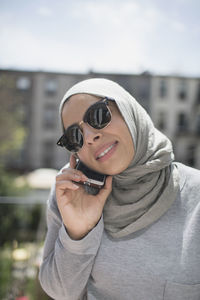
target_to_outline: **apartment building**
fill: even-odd
[[[151,83],[151,94],[150,98],[151,116],[157,128],[158,128],[172,140],[177,160],[186,164],[200,169],[200,78],[168,76],[152,76]]]
[[[156,127],[169,137],[172,141],[177,160],[200,169],[200,78],[189,78],[177,76],[155,76],[145,73],[136,75],[130,74],[107,74],[91,72],[87,74],[56,73],[50,72],[31,72],[16,70],[0,70],[0,80],[1,84],[0,89],[4,89],[4,94],[0,93],[0,97],[7,97],[13,99],[13,110],[20,108],[23,113],[23,123],[27,132],[26,138],[19,157],[8,161],[11,167],[23,170],[31,170],[42,167],[61,168],[69,159],[69,153],[65,150],[57,147],[56,142],[61,134],[61,126],[58,115],[59,104],[67,89],[76,83],[84,79],[97,77],[110,79],[116,81],[131,93],[150,114],[154,122]]]
[[[31,72],[8,70],[0,70],[0,78],[4,77],[6,82],[9,82],[11,77],[13,82],[13,89],[7,88],[7,94],[14,98],[16,94],[19,95],[20,101],[24,110],[24,125],[26,126],[27,136],[25,141],[19,158],[8,162],[12,167],[24,170],[30,170],[43,167],[60,168],[69,160],[69,153],[65,150],[58,147],[56,143],[62,132],[60,122],[58,116],[58,110],[60,102],[67,89],[76,83],[84,79],[97,77],[110,79],[116,81],[134,95],[147,111],[150,111],[149,102],[150,104],[150,92],[151,74],[145,73],[138,75],[116,74],[107,74],[91,72],[87,74],[69,74],[46,72]]]
[[[12,145],[11,136],[8,131],[13,129],[11,128],[15,122],[12,122],[12,117],[9,121],[7,118],[7,122],[4,127],[3,121],[8,112],[12,115],[12,113],[15,114],[22,124],[23,127],[28,129],[26,130],[30,133],[30,116],[32,116],[33,89],[33,85],[32,85],[34,74],[33,72],[27,72],[21,71],[21,72],[13,70],[12,71],[0,70],[0,93],[1,115],[2,120],[1,123],[1,140],[4,136],[8,144],[9,142],[12,149]],[[27,153],[29,137],[28,135],[23,145],[19,154],[14,161],[7,155],[3,158],[7,163],[13,165],[15,169],[20,169],[28,160],[28,151]]]

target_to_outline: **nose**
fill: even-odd
[[[93,145],[95,143],[101,138],[102,134],[99,130],[93,128],[86,124],[85,123],[82,127],[84,143],[87,145]]]

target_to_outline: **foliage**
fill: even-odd
[[[33,240],[35,236],[41,215],[41,209],[40,205],[33,205],[11,204],[1,203],[0,216],[1,221],[0,232],[0,245],[6,244],[4,243],[9,242],[11,243],[13,240],[24,241],[29,240]],[[0,166],[0,196],[8,197],[17,196],[25,196],[27,191],[26,188],[19,188],[15,186],[14,180],[15,176],[11,175],[6,172]]]
[[[22,227],[27,225],[27,229],[34,230],[36,226],[33,219],[32,214],[32,209],[28,214],[26,208],[16,204],[7,204],[1,203],[0,216],[1,221],[0,232],[0,246],[7,242],[10,242],[18,237],[20,233],[19,230],[24,228]],[[0,165],[0,196],[6,197],[7,196],[11,197],[12,196],[20,196],[25,195],[26,189],[17,188],[14,183],[15,176],[8,174]],[[40,209],[36,209],[38,210],[37,217],[39,217],[40,213]]]
[[[17,92],[15,86],[15,78],[10,77],[5,74],[1,74],[0,79],[0,101],[1,105],[0,116],[0,129],[1,127],[0,136],[0,164],[4,166],[6,161],[12,156],[16,155],[17,151],[19,151],[22,145],[25,138],[26,134],[25,126],[23,125],[24,117],[24,109],[22,100],[21,96]]]
[[[4,72],[0,72],[0,105],[1,103],[0,117],[0,197],[15,197],[26,196],[27,188],[20,188],[15,185],[15,177],[19,174],[8,173],[7,166],[12,167],[12,162],[18,159],[21,150],[26,137],[26,120],[28,115],[26,112],[26,100],[28,100],[28,96],[22,91],[17,91],[16,86],[16,78],[9,75]],[[17,241],[18,243],[35,241],[37,231],[41,217],[42,210],[40,205],[11,204],[1,203],[0,212],[0,218],[1,222],[0,231],[0,299],[5,299],[5,297],[12,288],[13,283],[12,272],[13,264],[12,253],[14,241]],[[42,299],[49,299],[40,288],[37,278],[27,278],[25,282],[25,291],[29,296],[31,300]]]
[[[13,174],[9,174],[11,173],[6,172],[2,165],[0,165],[0,196],[19,196],[25,194],[27,190],[27,187],[21,188],[17,187],[14,180],[16,176]]]
[[[30,206],[20,204],[1,204],[0,217],[1,221],[0,232],[0,244],[3,245],[6,243],[12,243],[12,241],[16,240],[19,242],[32,241],[36,238],[36,234],[40,219],[41,215],[41,209],[40,205],[36,205]]]
[[[0,271],[1,269],[0,276],[0,299],[4,299],[3,298],[7,292],[11,284],[11,278],[12,262],[11,253],[11,249],[6,246],[0,250]]]
[[[38,278],[38,273],[39,269],[34,265],[28,261],[24,264],[23,262],[23,268],[25,267],[26,269],[31,268],[36,268],[36,276],[27,276],[27,272],[22,271],[23,277],[14,275],[13,272],[17,267],[19,271],[19,267],[20,261],[17,266],[12,256],[13,249],[20,248],[25,248],[35,247],[35,245],[28,243],[23,244],[13,243],[13,245],[9,245],[5,244],[4,247],[0,248],[0,299],[16,299],[17,296],[21,296],[26,295],[31,300],[48,300],[52,299],[42,290]],[[32,255],[31,261],[34,261]]]

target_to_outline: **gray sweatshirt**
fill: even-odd
[[[69,237],[62,222],[57,206],[54,189],[52,191],[48,203],[47,217],[48,229],[44,249],[44,255],[39,276],[41,284],[46,293],[56,300],[76,300],[80,299],[97,300],[200,300],[200,171],[177,163],[180,176],[180,191],[176,200],[170,208],[157,222],[146,228],[121,239],[114,239],[109,236],[104,229],[103,216],[95,228],[85,237],[77,242]]]

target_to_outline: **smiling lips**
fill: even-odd
[[[114,151],[116,147],[116,146],[118,143],[116,140],[114,143],[109,146],[104,150],[99,153],[99,150],[96,157],[96,160],[100,160],[103,161],[110,157]]]

